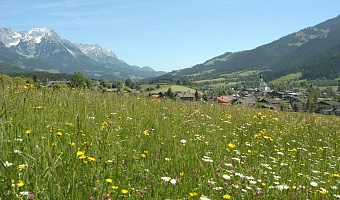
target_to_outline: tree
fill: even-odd
[[[170,86],[166,93],[167,97],[171,99],[173,99],[174,95],[171,89],[171,88]]]
[[[160,85],[158,83],[156,86],[156,89],[159,89],[160,87]]]
[[[195,98],[197,102],[199,99],[199,95],[197,89],[195,92]]]
[[[125,84],[125,86],[132,88],[134,83],[131,79],[126,79]]]
[[[83,73],[79,72],[75,72],[70,78],[73,86],[77,88],[84,88],[89,85],[87,84],[90,83],[88,79]]]

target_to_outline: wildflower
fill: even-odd
[[[195,192],[191,192],[188,194],[192,197],[197,196],[197,193]]]
[[[29,192],[27,191],[23,191],[19,193],[20,195],[25,196],[29,195]]]
[[[231,178],[229,175],[225,174],[222,176],[225,180],[230,180]]]
[[[180,176],[184,176],[184,172],[180,172]]]
[[[21,180],[19,180],[19,182],[17,184],[18,187],[20,187],[24,186],[24,182]]]
[[[85,154],[85,151],[77,151],[77,156],[81,156]]]
[[[107,183],[112,183],[113,181],[113,180],[109,178],[107,179],[106,180]]]
[[[53,148],[56,147],[56,143],[53,142],[51,145]]]
[[[317,183],[313,181],[309,184],[315,187],[319,186],[318,185],[318,183]]]
[[[177,181],[176,179],[171,179],[169,182],[174,185],[178,182]]]
[[[96,161],[96,159],[94,157],[90,156],[89,155],[88,160],[92,161]]]
[[[112,189],[117,190],[118,188],[118,186],[112,186]]]
[[[187,141],[183,139],[179,141],[182,142],[180,143],[185,144]]]
[[[62,136],[62,132],[60,131],[58,131],[57,134],[57,136]]]
[[[31,130],[27,129],[29,130],[26,130],[26,134],[29,135],[31,134]]]
[[[213,161],[210,157],[206,156],[203,156],[202,161],[207,162],[213,162]]]
[[[330,176],[335,177],[339,178],[340,176],[339,174],[335,173]]]
[[[68,143],[72,146],[75,146],[76,143],[74,142],[70,142]]]
[[[148,130],[146,130],[142,133],[146,136],[150,136],[150,134]]]
[[[124,189],[122,189],[121,192],[123,194],[127,194],[128,192],[128,190]]]
[[[224,196],[223,194],[223,199],[231,199],[231,196],[229,194],[225,194]]]
[[[10,163],[7,161],[2,164],[6,167],[12,166],[13,164],[14,163]]]
[[[25,169],[26,165],[22,164],[18,166],[19,171],[20,170]]]
[[[146,158],[146,154],[142,153],[144,154],[141,154],[141,158],[144,159]]]
[[[161,177],[162,180],[166,182],[169,182],[171,179],[171,177]]]
[[[34,200],[35,197],[34,194],[29,194],[28,196],[28,200]]]
[[[203,195],[200,197],[200,200],[210,200],[207,196]],[[213,105],[213,104],[212,103],[212,105]]]
[[[230,143],[229,142],[228,147],[233,149],[237,146],[234,144]]]

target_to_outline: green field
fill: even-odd
[[[274,84],[275,84],[288,81],[291,80],[293,80],[297,79],[302,76],[302,73],[301,72],[297,72],[299,73],[289,74],[280,78],[274,80],[269,83]]]
[[[193,93],[197,90],[184,86],[178,85],[161,85],[159,89],[156,89],[149,92],[152,93],[156,93],[163,92],[167,92],[169,88],[170,87],[173,93],[174,92],[179,91],[186,92],[191,91],[189,92]]]
[[[0,90],[0,145],[1,149],[0,162],[0,199],[147,199],[333,199],[340,198],[340,167],[339,163],[340,121],[339,117],[305,113],[285,113],[271,110],[223,106],[198,102],[177,102],[172,100],[149,99],[141,96],[104,93],[87,90],[78,90],[66,89],[55,90],[48,88],[37,89],[29,86],[2,86]]]

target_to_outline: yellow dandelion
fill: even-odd
[[[128,192],[128,190],[124,189],[122,189],[121,192],[123,194],[127,194]]]
[[[144,154],[141,154],[141,158],[144,159],[146,158],[146,154],[142,153]]]
[[[19,182],[17,184],[18,187],[20,187],[24,186],[24,182],[21,180],[19,180]]]
[[[53,142],[51,145],[53,148],[56,147],[56,143]]]
[[[62,136],[62,132],[60,131],[58,131],[57,134],[57,136]]]
[[[118,188],[118,186],[112,186],[112,189],[117,190]]]
[[[77,156],[81,156],[85,154],[85,151],[77,151]]]
[[[231,196],[229,194],[225,194],[224,196],[223,194],[223,199],[231,199]]]
[[[92,161],[96,161],[96,159],[94,157],[90,156],[89,155],[88,160]]]
[[[20,165],[19,164],[18,169],[23,170],[21,169],[25,169],[26,165]]]
[[[180,176],[184,176],[184,172],[180,172]]]
[[[28,135],[32,134],[31,133],[31,129],[30,131],[29,129],[24,132]]]
[[[74,142],[70,142],[68,143],[72,146],[75,146],[76,143]]]
[[[234,147],[235,149],[236,145],[231,143],[230,144],[229,142],[228,147],[233,149]]]
[[[109,178],[107,179],[106,180],[107,183],[112,183],[113,181],[113,180]]]
[[[197,193],[195,192],[191,192],[188,194],[192,197],[198,196],[197,195]]]
[[[339,178],[340,176],[339,174],[335,173],[330,176],[335,177]]]

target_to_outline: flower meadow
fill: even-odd
[[[0,170],[0,199],[165,199],[340,199],[340,152],[339,148],[340,136],[340,118],[307,113],[287,113],[271,110],[220,106],[222,105],[198,102],[178,102],[166,99],[152,99],[142,96],[126,95],[67,89],[56,90],[45,88],[36,89],[28,86],[24,88],[18,87],[3,87],[0,91],[2,97],[0,101]]]

